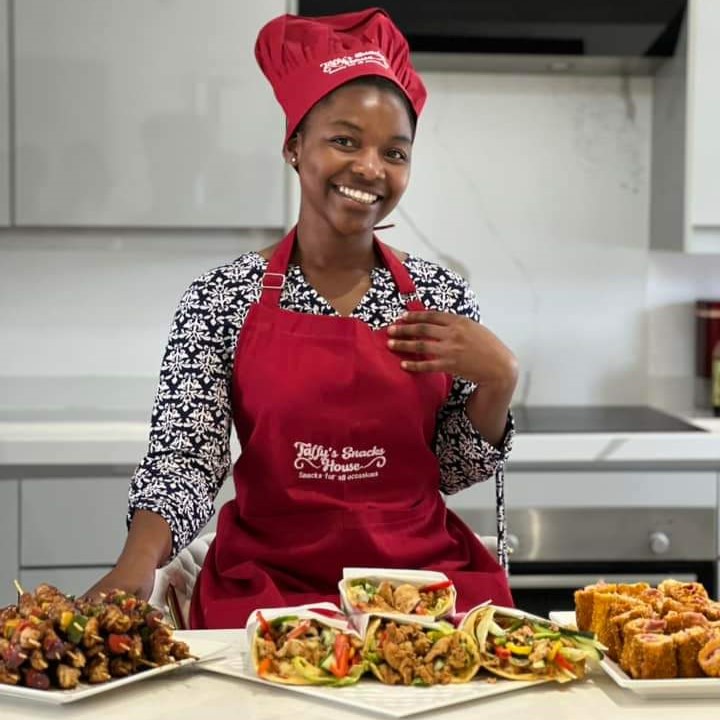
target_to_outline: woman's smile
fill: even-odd
[[[333,189],[341,196],[359,204],[368,206],[373,204],[382,199],[381,195],[344,185],[332,185]]]

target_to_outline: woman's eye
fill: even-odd
[[[331,143],[336,144],[342,147],[353,147],[354,143],[353,139],[348,137],[341,136],[331,138]]]
[[[387,152],[387,156],[392,160],[397,161],[407,161],[408,157],[406,153],[400,150],[396,149],[392,149]]]

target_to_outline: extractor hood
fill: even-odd
[[[353,11],[377,5],[385,9],[408,39],[418,69],[555,72],[625,72],[635,74],[650,74],[660,65],[663,59],[673,55],[688,0],[386,0],[375,3],[346,0],[298,0],[298,14],[312,16]]]

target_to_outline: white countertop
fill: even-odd
[[[717,421],[718,432],[610,433],[518,433],[510,459],[510,466],[544,464],[587,464],[603,463],[609,466],[631,463],[701,463],[720,466],[720,421]],[[65,465],[136,465],[147,450],[149,422],[100,420],[88,421],[34,421],[0,422],[0,465],[24,466]],[[708,430],[716,425],[713,418],[696,422],[705,424]],[[233,436],[231,446],[234,458],[238,454],[239,448]]]
[[[305,720],[365,720],[369,717],[382,718],[388,716],[353,710],[333,702],[320,702],[291,691],[209,673],[197,665],[60,707],[0,697],[0,716],[5,720],[47,719],[80,720],[126,720],[131,717],[140,720],[189,720],[195,718],[238,718],[244,720],[285,720],[290,717]],[[558,720],[664,720],[716,718],[718,710],[718,699],[696,699],[648,700],[620,688],[598,668],[593,668],[586,680],[560,686],[552,683],[469,702],[411,717],[456,720],[501,720],[529,717]],[[237,647],[243,631],[197,631],[199,636],[230,643]]]

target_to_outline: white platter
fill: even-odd
[[[121,687],[171,672],[183,667],[221,656],[229,646],[225,643],[197,638],[191,634],[187,636],[181,631],[177,631],[173,633],[175,639],[188,642],[191,653],[198,658],[191,658],[155,668],[123,678],[114,679],[97,685],[81,684],[76,688],[71,690],[41,690],[25,687],[0,684],[0,707],[2,696],[48,704],[59,705],[75,702],[97,695],[113,691]]]
[[[720,698],[720,679],[712,677],[693,678],[649,679],[637,680],[630,677],[614,662],[608,658],[604,658],[599,664],[609,677],[621,687],[646,698],[668,699],[673,698]]]
[[[707,677],[695,678],[648,679],[633,679],[624,672],[617,663],[606,657],[599,664],[608,676],[620,687],[631,691],[645,698],[667,699],[672,698],[720,698],[720,678]],[[550,612],[550,619],[561,625],[574,627],[576,621],[574,612]]]
[[[270,687],[285,690],[371,712],[401,718],[458,704],[482,699],[538,685],[544,682],[515,681],[499,679],[495,681],[484,675],[467,683],[428,687],[386,686],[366,675],[356,685],[345,687],[292,686],[269,682],[258,677],[247,663],[246,656],[242,654],[202,665],[203,670],[254,682]]]

